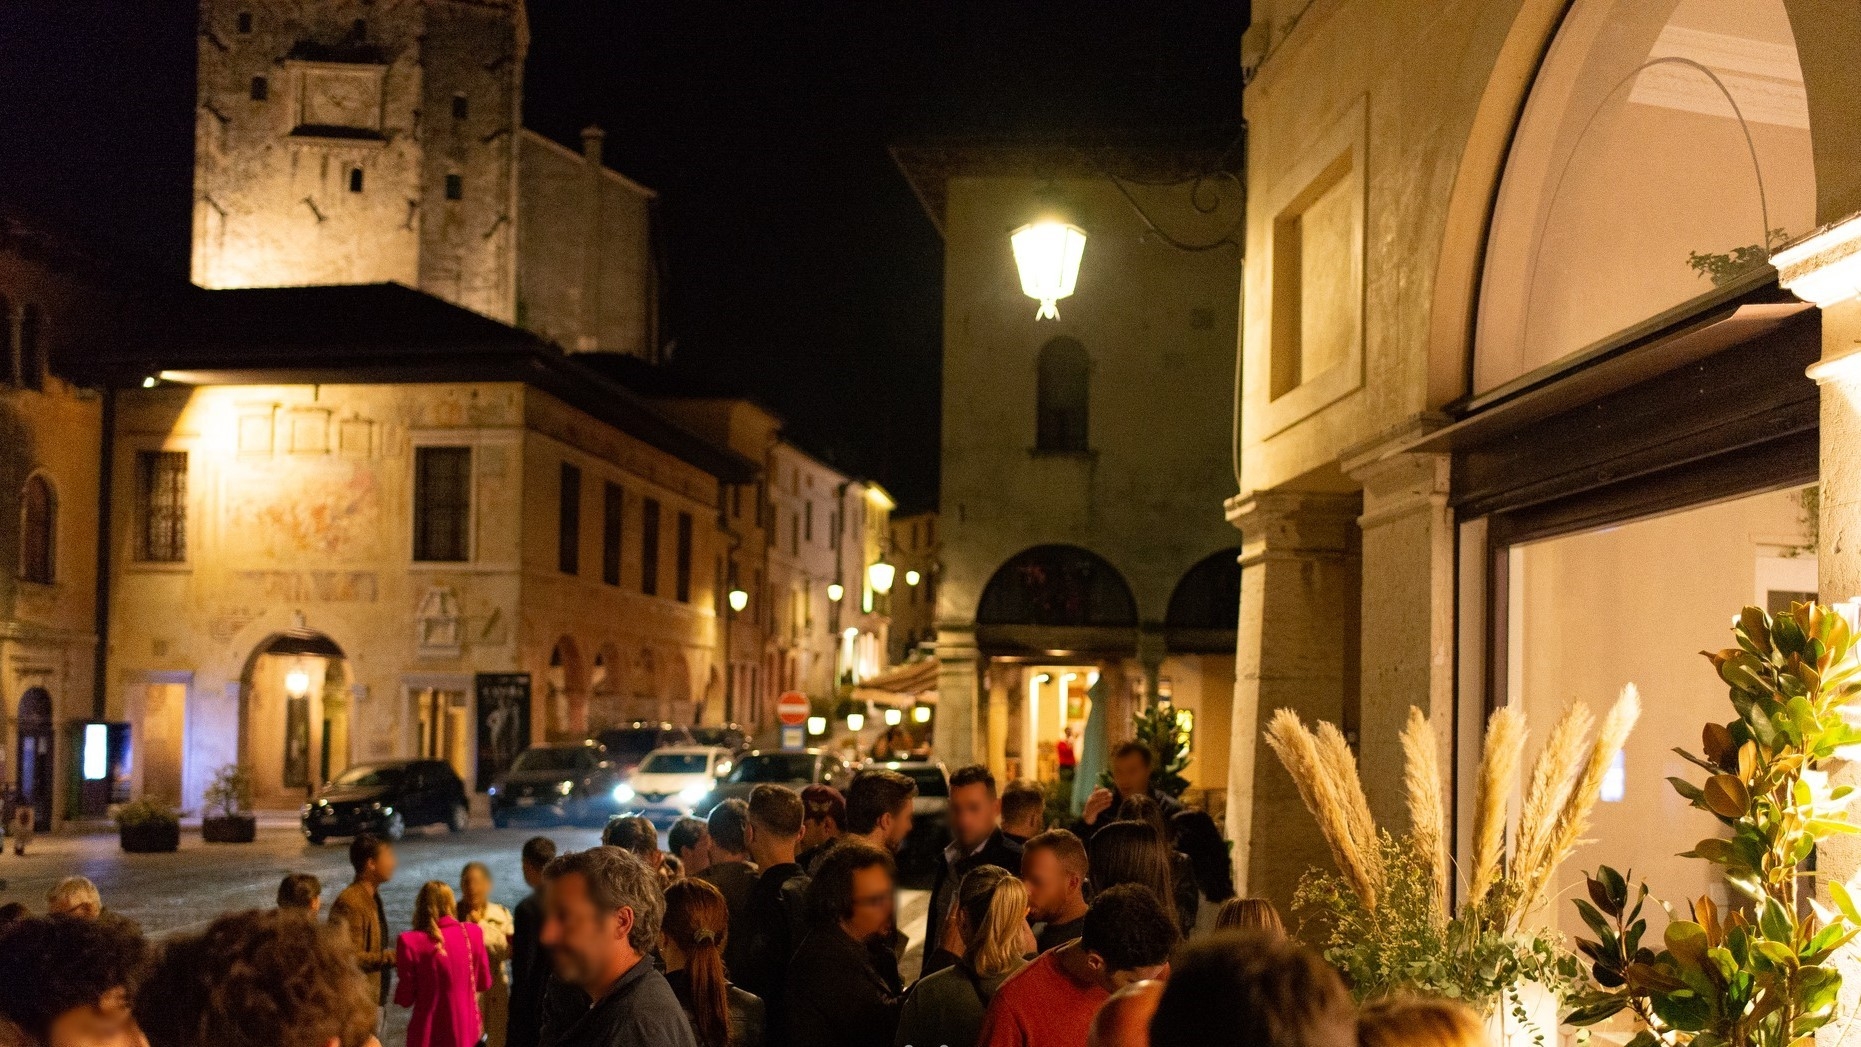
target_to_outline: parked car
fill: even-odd
[[[607,758],[616,770],[624,774],[634,769],[647,754],[657,749],[675,746],[698,744],[687,727],[666,722],[636,721],[628,725],[599,732],[594,739],[606,750]]]
[[[371,763],[350,767],[320,789],[314,799],[303,808],[301,820],[303,835],[314,845],[331,838],[372,832],[391,840],[400,840],[408,828],[440,823],[457,833],[469,827],[469,804],[464,784],[447,762],[423,759]]]
[[[849,778],[848,769],[839,756],[822,749],[811,748],[801,751],[755,750],[741,756],[729,773],[720,780],[712,792],[696,809],[700,813],[706,813],[725,799],[734,797],[746,800],[756,785],[767,783],[782,785],[797,791],[811,784],[825,784],[844,789]]]
[[[501,828],[518,819],[541,819],[559,823],[598,824],[619,810],[612,791],[623,776],[613,766],[600,746],[592,742],[577,744],[535,746],[525,749],[489,784],[488,793],[494,824]]]
[[[912,779],[918,785],[918,792],[913,802],[913,827],[898,857],[902,865],[915,866],[935,862],[948,838],[948,804],[950,791],[946,769],[941,762],[923,761],[882,761],[872,760],[863,765],[862,770],[881,768],[898,772]]]
[[[711,793],[719,777],[727,774],[733,769],[733,754],[721,747],[685,745],[654,750],[641,761],[628,781],[615,787],[612,797],[622,808],[642,813],[657,825],[664,827],[693,812]]]
[[[720,747],[739,755],[749,749],[749,736],[740,725],[732,723],[720,725],[699,725],[689,728],[694,744]]]

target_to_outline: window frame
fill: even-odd
[[[682,603],[690,603],[692,596],[692,583],[695,537],[695,526],[693,514],[680,510],[675,517],[675,599]]]
[[[612,481],[603,481],[602,558],[602,580],[605,585],[619,587],[622,583],[622,554],[624,547],[624,529],[625,491],[623,486]]]
[[[642,557],[641,564],[641,594],[649,596],[657,596],[659,591],[658,583],[660,523],[661,507],[658,499],[649,497],[643,500],[641,538]]]
[[[581,526],[582,470],[574,464],[564,461],[559,463],[557,565],[558,572],[570,576],[579,576],[581,553]]]
[[[133,505],[135,520],[133,559],[141,564],[185,564],[189,562],[189,506],[191,455],[187,450],[152,448],[135,451],[133,481],[135,485]],[[168,514],[174,518],[164,529],[169,535],[164,551],[169,555],[156,555],[155,530],[151,525],[156,511],[156,482],[161,473],[160,466],[178,464],[179,469],[167,474],[178,479],[178,483],[169,484],[174,504]]]
[[[22,581],[43,585],[54,585],[57,580],[57,562],[58,500],[57,491],[42,469],[30,473],[21,488],[20,505],[20,543],[17,576]],[[35,528],[33,515],[34,501],[32,494],[35,490],[43,491],[43,517]],[[38,557],[33,557],[36,546]]]
[[[470,563],[474,561],[476,496],[475,485],[477,455],[472,444],[436,443],[416,444],[411,457],[410,560],[417,564],[445,564]],[[461,519],[459,528],[460,556],[440,558],[421,555],[432,550],[424,547],[422,537],[424,508],[422,495],[425,482],[421,468],[421,459],[424,454],[439,452],[462,453],[465,461],[463,489],[463,505],[459,508]]]

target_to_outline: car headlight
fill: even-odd
[[[710,791],[708,787],[703,785],[695,785],[684,788],[679,792],[678,797],[682,802],[689,806],[694,806],[701,802]]]
[[[384,809],[383,805],[380,802],[370,803],[370,811],[383,811]]]
[[[487,795],[494,797],[500,794],[500,788],[496,785],[490,785],[487,790]]]
[[[556,792],[560,795],[565,797],[571,794],[574,788],[573,783],[565,781],[556,784]]]
[[[628,783],[620,783],[615,786],[612,793],[615,802],[621,804],[631,803],[635,797],[635,790]]]

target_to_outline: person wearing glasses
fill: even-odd
[[[847,840],[826,854],[806,891],[810,927],[789,965],[785,1001],[788,1047],[891,1047],[899,1022],[904,996],[896,960],[886,937],[894,922],[894,862],[889,852],[856,840]]]

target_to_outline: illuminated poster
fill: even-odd
[[[509,765],[530,742],[531,677],[526,673],[478,674],[475,680],[477,719],[477,761],[475,779],[475,791],[483,792],[498,773]]]

